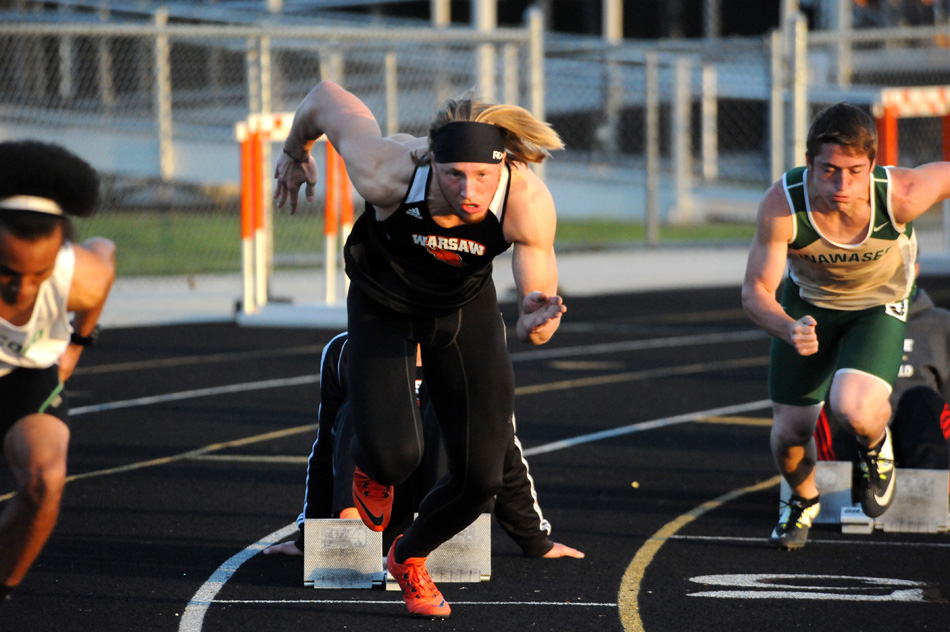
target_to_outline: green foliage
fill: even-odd
[[[170,210],[168,211],[104,212],[88,220],[77,221],[76,225],[80,240],[98,234],[116,241],[118,272],[124,276],[157,276],[239,272],[241,266],[240,218],[235,212],[193,212]],[[274,219],[274,241],[275,263],[276,267],[313,266],[325,249],[322,214],[302,212],[294,217],[279,213]],[[559,250],[637,247],[645,244],[645,228],[643,224],[616,220],[572,220],[559,220],[556,246]],[[750,224],[717,223],[694,226],[663,226],[660,231],[661,243],[749,243],[755,228]]]
[[[596,219],[592,220],[558,220],[556,243],[559,246],[571,248],[584,247],[598,248],[643,246],[646,241],[646,226],[640,223],[615,220]],[[695,225],[665,225],[660,227],[660,240],[662,244],[693,243],[750,243],[754,233],[754,225],[750,223],[711,223]]]

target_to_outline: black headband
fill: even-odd
[[[474,122],[457,121],[445,124],[435,132],[432,143],[432,152],[436,163],[450,163],[467,162],[497,164],[501,162],[505,154],[504,135],[500,128],[490,124]]]

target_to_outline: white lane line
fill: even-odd
[[[834,546],[849,545],[854,545],[880,547],[940,548],[950,548],[950,542],[905,542],[885,540],[833,540],[808,538],[808,545],[830,545]],[[768,538],[755,538],[730,536],[671,535],[668,539],[673,540],[721,541],[726,542],[730,541],[747,543],[767,543]]]
[[[582,378],[578,378],[518,387],[515,395],[529,395],[574,388],[601,386],[651,379],[697,374],[719,370],[728,370],[741,369],[768,365],[769,360],[768,356],[758,356],[711,362],[707,362],[658,368],[645,370],[606,374]]]
[[[676,336],[664,338],[653,338],[586,345],[545,349],[511,353],[512,362],[593,355],[598,354],[613,354],[618,352],[712,344],[722,344],[769,338],[767,334],[760,330],[747,330],[735,332],[727,332],[686,336]]]
[[[220,590],[238,568],[249,558],[271,545],[296,532],[297,528],[296,523],[292,523],[272,533],[233,556],[218,568],[191,599],[182,616],[179,627],[179,632],[199,632],[202,628],[203,620],[208,608]]]
[[[122,362],[117,363],[79,367],[74,371],[74,375],[86,375],[128,371],[133,370],[147,370],[172,367],[238,361],[256,359],[263,359],[312,354],[319,355],[325,345],[309,345],[297,347],[225,353],[206,354],[174,357],[169,358]]]
[[[397,606],[401,609],[405,607],[401,598],[397,600],[361,600],[357,599],[347,600],[324,600],[320,599],[304,600],[215,600],[215,604],[270,604],[343,605],[349,604],[372,605],[392,605]],[[563,602],[479,601],[457,601],[453,600],[451,605],[496,606],[539,606],[550,607],[554,606],[569,607],[602,607],[613,608],[617,607],[618,603],[574,602]]]
[[[767,338],[767,334],[759,330],[744,331],[644,339],[609,343],[552,348],[513,353],[509,354],[513,362],[603,354],[610,354],[625,351],[637,351],[658,348],[730,343]],[[307,345],[307,346],[226,353],[207,354],[77,367],[73,375],[89,375],[140,370],[162,369],[171,367],[231,362],[242,360],[276,358],[312,354],[319,355],[325,345]]]
[[[605,438],[673,425],[711,416],[731,414],[758,409],[769,405],[769,400],[761,400],[744,404],[723,407],[635,424],[610,431],[601,432],[536,447],[530,450],[524,450],[526,455],[550,452]],[[196,594],[186,608],[187,622],[183,616],[178,632],[200,632],[204,616],[214,597],[239,567],[245,561],[267,546],[258,542],[231,558],[215,572]],[[477,605],[509,605],[509,602],[471,602]],[[280,531],[288,535],[296,530],[296,523],[292,524]],[[263,540],[271,543],[280,540],[272,534]],[[336,601],[320,603],[353,603],[357,601]],[[586,604],[615,607],[619,604]],[[385,601],[383,602],[357,602],[360,603],[401,603]],[[555,605],[582,605],[564,602]],[[306,599],[303,603],[314,603]],[[531,605],[530,601],[521,605]],[[286,603],[281,600],[274,603]]]
[[[292,524],[248,547],[225,562],[198,591],[187,606],[179,629],[183,632],[196,632],[201,630],[205,613],[218,592],[243,562],[268,546],[294,532],[296,524]],[[531,353],[513,354],[513,360],[526,360],[600,353],[613,353],[619,350],[637,350],[661,347],[730,342],[760,337],[757,331],[636,341],[609,345],[591,345]],[[286,378],[158,395],[76,408],[71,411],[71,415],[78,415],[208,396],[319,382],[319,375],[307,375],[294,378]],[[706,411],[642,423],[583,436],[574,439],[541,446],[525,451],[526,455],[550,452],[606,438],[687,422],[696,418],[739,413],[767,407],[768,399],[748,404],[711,409]],[[652,372],[638,372],[624,375],[624,380],[648,378]],[[713,368],[712,365],[690,365],[690,372]],[[197,457],[205,449],[184,454],[178,457]],[[581,384],[571,383],[560,387],[573,387]],[[160,459],[155,462],[168,462]]]
[[[639,371],[605,375],[595,377],[518,387],[515,395],[528,395],[570,388],[578,388],[698,373],[727,368],[743,368],[767,364],[767,358],[763,357],[747,358],[710,363],[701,363]],[[95,412],[100,412],[226,394],[315,383],[319,383],[321,377],[317,374],[312,374],[294,377],[220,386],[137,398],[79,407],[70,410],[70,416],[78,416]],[[720,410],[738,412],[738,409],[725,408]]]
[[[319,382],[319,375],[305,375],[291,378],[281,378],[269,380],[191,390],[106,403],[80,407],[70,410],[70,416],[148,405],[195,398],[249,391],[300,385]]]
[[[66,477],[65,482],[69,483],[79,480],[94,478],[127,472],[171,463],[177,461],[189,459],[198,459],[210,452],[272,440],[302,433],[312,433],[318,428],[318,424],[308,424],[303,426],[299,426],[261,434],[208,445],[197,449],[174,455],[124,465],[106,469],[70,475]],[[17,493],[13,491],[0,496],[0,502],[7,501]]]
[[[529,456],[561,450],[582,444],[634,433],[680,424],[711,416],[721,416],[765,408],[771,405],[770,400],[759,400],[742,404],[722,407],[644,422],[629,425],[579,436],[569,439],[562,440],[524,450],[525,456]]]
[[[655,314],[649,314],[631,317],[627,316],[605,320],[577,322],[565,322],[559,327],[559,331],[603,332],[608,331],[615,331],[633,326],[649,325],[662,327],[677,324],[683,324],[698,323],[707,324],[714,321],[719,322],[726,320],[744,320],[749,317],[743,308],[729,308],[724,309],[675,313],[659,316]]]

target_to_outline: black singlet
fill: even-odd
[[[429,212],[426,194],[433,175],[430,166],[417,167],[405,199],[393,214],[384,221],[377,221],[374,207],[368,203],[356,222],[344,248],[346,271],[353,283],[374,300],[389,308],[402,313],[436,317],[455,310],[471,301],[487,287],[491,280],[493,258],[511,247],[501,232],[510,179],[510,169],[506,166],[488,214],[482,222],[445,228],[435,222]]]

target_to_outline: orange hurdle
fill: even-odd
[[[295,113],[253,114],[235,125],[235,136],[241,145],[241,209],[242,271],[244,279],[242,310],[247,315],[260,310],[268,301],[267,246],[272,228],[267,226],[265,208],[270,201],[264,199],[266,195],[265,178],[272,176],[264,164],[264,143],[285,140]],[[347,237],[352,226],[354,213],[351,185],[342,159],[332,146],[323,139],[326,144],[324,213],[326,297],[327,305],[335,304],[337,299],[336,279],[338,266],[339,243]]]

